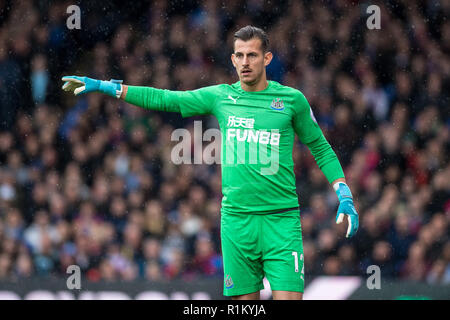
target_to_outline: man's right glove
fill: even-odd
[[[112,79],[109,81],[105,81],[94,79],[88,77],[70,76],[64,76],[61,80],[66,81],[63,86],[62,89],[66,91],[73,91],[74,95],[84,94],[91,92],[100,92],[109,95],[113,97],[120,98],[122,91],[122,80],[116,80]]]

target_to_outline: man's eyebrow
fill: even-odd
[[[247,55],[253,54],[257,54],[257,52],[255,51],[250,51],[252,52],[248,52]],[[237,51],[233,54],[238,55],[239,54],[243,54],[243,52]]]

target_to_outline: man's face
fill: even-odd
[[[262,44],[260,39],[256,38],[252,38],[251,40],[245,41],[237,39],[234,44],[234,52],[231,57],[234,66],[238,74],[240,81],[248,85],[252,85],[257,83],[265,73],[265,68],[270,62],[272,58],[272,53],[268,52],[264,53],[262,49]]]

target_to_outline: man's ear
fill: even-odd
[[[232,63],[235,68],[236,68],[236,65],[234,60],[235,58],[234,52],[231,56]]]
[[[269,65],[273,57],[273,54],[270,52],[266,52],[264,55],[264,65],[267,66]]]

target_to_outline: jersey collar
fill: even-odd
[[[266,80],[268,81],[268,85],[265,89],[258,91],[251,91],[253,92],[246,91],[242,89],[240,81],[238,81],[232,85],[234,86],[237,91],[242,94],[256,94],[263,93],[267,91],[271,88],[272,84],[272,81],[270,80]]]

